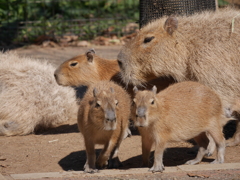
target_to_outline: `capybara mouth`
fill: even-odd
[[[109,130],[107,131],[114,130],[115,130],[117,126],[117,124],[116,120],[114,121],[105,120],[104,123],[104,130]]]
[[[136,126],[140,127],[144,127],[148,126],[148,124],[145,118],[146,117],[137,117],[137,119],[135,123]]]

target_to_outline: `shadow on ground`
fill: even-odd
[[[197,153],[197,148],[169,148],[164,152],[163,162],[165,166],[175,166],[182,165],[187,161],[195,158]],[[60,160],[58,163],[62,168],[63,170],[68,171],[83,171],[83,167],[86,161],[86,155],[85,151],[76,151],[78,152],[73,152],[68,155]],[[142,157],[141,155],[137,155],[135,156],[130,158],[124,161],[122,161],[123,165],[124,166],[118,169],[121,169],[139,168],[141,167]],[[209,159],[204,158],[201,162],[206,162],[210,163],[214,160],[213,157],[209,157]],[[154,152],[152,151],[150,159],[153,164],[153,158]],[[101,149],[97,149],[96,151],[97,157],[101,150]]]

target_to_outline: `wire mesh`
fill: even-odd
[[[140,0],[140,25],[141,27],[145,25],[153,20],[163,16],[166,15],[178,14],[183,15],[190,15],[196,12],[198,12],[204,10],[214,10],[216,9],[216,5],[215,0]]]

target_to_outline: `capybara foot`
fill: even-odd
[[[84,166],[84,172],[87,173],[91,173],[91,174],[99,172],[98,171],[98,169],[94,168],[90,168],[88,164],[86,163]]]
[[[235,146],[239,144],[240,144],[240,132],[239,134],[235,134],[235,136],[234,137],[227,140],[226,142],[226,146],[229,146],[227,147],[231,146]]]
[[[192,159],[194,160],[190,160],[185,163],[187,165],[194,165],[200,162],[198,159]]]
[[[154,173],[155,172],[163,172],[164,169],[165,171],[164,165],[162,164],[160,165],[155,165],[151,168],[148,170],[151,171]]]
[[[224,161],[220,161],[216,159],[209,164],[222,164],[223,162]]]

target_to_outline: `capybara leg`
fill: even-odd
[[[108,161],[112,153],[114,153],[117,158],[117,153],[118,151],[115,152],[116,148],[118,148],[118,146],[116,142],[116,141],[111,140],[106,144],[105,143],[104,148],[101,152],[97,160],[97,166],[101,168],[102,168],[108,165]]]
[[[239,144],[240,144],[240,122],[238,119],[236,122],[236,131],[233,137],[227,140],[226,142],[226,146],[235,146]]]
[[[196,164],[200,162],[201,162],[202,158],[203,158],[207,151],[207,148],[209,141],[206,135],[206,133],[201,133],[201,134],[194,138],[194,139],[199,146],[198,152],[196,158],[192,160],[187,161],[185,164],[192,165]]]
[[[142,166],[145,167],[149,167],[149,158],[152,146],[153,143],[151,139],[146,136],[146,134],[144,134],[145,136],[143,137],[142,135],[142,154],[143,162]]]
[[[204,155],[208,156],[212,156],[212,155],[214,152],[216,148],[216,145],[214,140],[211,135],[208,134],[210,133],[206,133],[207,137],[209,141],[209,143],[207,147],[206,154]]]
[[[108,168],[118,168],[123,166],[123,165],[120,161],[118,157],[118,148],[119,150],[118,146],[113,152],[108,162]]]
[[[85,162],[84,168],[84,172],[89,173],[94,173],[98,172],[98,168],[97,170],[95,166],[96,157],[95,153],[94,144],[95,143],[91,142],[85,140],[86,151],[87,157],[86,164]]]
[[[132,136],[131,131],[128,127],[124,133],[124,139],[128,137],[131,137]]]
[[[191,165],[193,165],[198,163],[201,162],[202,159],[206,153],[206,149],[203,147],[199,147],[199,148],[196,158],[188,161],[184,164]]]
[[[209,133],[212,137],[214,140],[216,144],[217,150],[217,158],[211,163],[215,164],[222,163],[224,162],[225,146],[225,139],[222,132],[222,128],[219,128],[215,127],[215,129],[211,129],[209,132]]]
[[[154,156],[154,162],[153,166],[149,169],[149,171],[156,172],[161,172],[165,169],[162,161],[163,159],[163,155],[165,147],[165,143],[161,142],[159,143],[157,143],[156,146]]]

